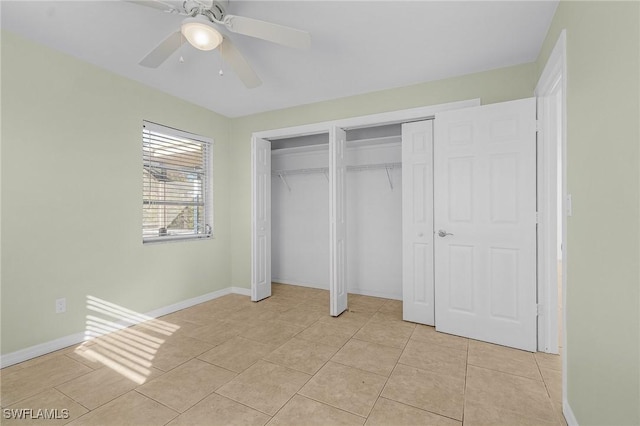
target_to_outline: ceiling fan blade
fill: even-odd
[[[126,2],[137,4],[143,6],[149,7],[166,12],[171,13],[178,13],[182,14],[184,12],[168,2],[164,2],[160,0],[122,0]]]
[[[151,68],[156,68],[169,58],[176,50],[181,47],[185,40],[180,31],[171,34],[139,62],[140,65]]]
[[[311,37],[308,32],[284,26],[250,18],[232,15],[226,15],[223,21],[224,25],[231,31],[237,33],[269,41],[293,48],[304,49],[309,49],[311,42]]]
[[[223,61],[227,62],[233,69],[235,73],[247,88],[254,88],[259,86],[263,83],[243,56],[229,40],[225,38],[223,42],[220,46],[220,50]]]

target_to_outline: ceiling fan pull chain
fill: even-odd
[[[179,44],[178,49],[184,44],[185,40],[184,41],[184,36],[181,32],[180,34],[181,38],[180,46]],[[184,59],[182,55],[182,53],[179,58],[179,63],[184,63]]]
[[[220,65],[219,76],[222,77],[224,76],[223,67],[223,62],[224,64],[223,57],[223,49],[221,48],[219,49],[220,55]]]

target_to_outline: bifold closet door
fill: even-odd
[[[402,239],[403,251],[402,256],[403,320],[410,321],[434,326],[434,284],[433,221],[433,120],[427,120],[402,124]]]
[[[271,145],[269,141],[254,137],[252,151],[252,201],[253,205],[251,222],[252,228],[251,248],[252,252],[252,272],[251,301],[258,301],[271,296]]]
[[[435,198],[435,288],[436,330],[530,351],[536,351],[536,159],[535,98],[438,113],[435,119],[434,174]]]
[[[330,133],[329,148],[329,189],[330,239],[329,243],[330,257],[330,273],[329,278],[330,300],[330,316],[337,316],[347,309],[346,236],[346,132],[342,129],[333,126]]]

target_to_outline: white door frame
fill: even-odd
[[[549,153],[556,151],[559,142],[561,144],[562,196],[561,216],[562,232],[562,327],[563,332],[562,377],[563,410],[567,417],[567,377],[566,373],[567,347],[566,343],[567,329],[566,319],[567,281],[567,217],[571,215],[571,200],[567,190],[567,72],[566,49],[566,30],[562,30],[542,73],[535,90],[535,94],[539,99],[540,108],[538,119],[540,124],[539,139],[539,154],[538,175],[544,177],[555,176],[557,166],[555,155],[550,159]],[[538,233],[539,278],[549,277],[550,262],[556,261],[543,250],[550,244],[555,244],[556,234],[544,226],[546,221],[557,220],[557,200],[544,189],[550,185],[556,185],[556,181],[541,185],[538,195],[540,225]],[[558,353],[557,317],[546,312],[558,306],[557,289],[551,288],[547,279],[547,283],[539,281],[539,298],[545,306],[539,319],[538,338],[539,351]],[[561,107],[559,123],[549,123],[550,117],[544,113],[545,97],[554,93],[559,86],[561,93]],[[556,135],[545,134],[545,128],[552,128],[557,125],[561,126],[560,141]]]
[[[278,129],[256,132],[252,133],[252,140],[261,139],[270,140],[324,133],[329,133],[332,128],[352,129],[359,128],[400,123],[434,118],[436,112],[479,106],[481,102],[479,98],[473,99],[389,112],[323,122]],[[256,211],[257,207],[255,194],[252,194],[252,221],[251,225],[252,233],[251,237],[253,242],[255,230],[259,227],[255,221],[257,216]],[[252,295],[256,292],[257,283],[256,278],[257,274],[252,273],[251,284]],[[255,250],[252,249],[252,255],[251,264],[252,270],[256,270],[258,265],[257,260],[254,256]],[[256,174],[256,165],[252,162],[252,175]],[[254,143],[252,145],[252,159],[256,155]],[[270,218],[272,212],[268,212]],[[269,248],[269,259],[271,253]]]

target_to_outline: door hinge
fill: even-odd
[[[535,215],[535,223],[537,224],[541,223],[539,221],[539,212],[536,212]]]
[[[537,132],[541,131],[542,129],[541,121],[537,119],[536,118],[535,124],[535,128]]]
[[[537,304],[536,307],[536,312],[537,316],[539,316],[543,315],[543,305],[541,304]]]

